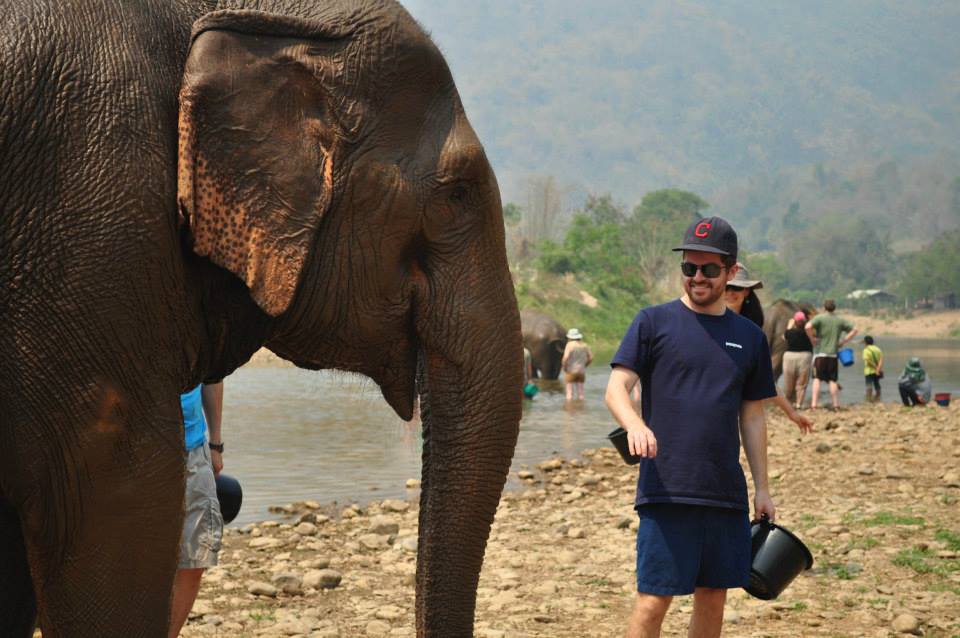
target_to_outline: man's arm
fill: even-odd
[[[740,408],[740,430],[744,448],[753,478],[755,490],[754,503],[755,516],[759,518],[765,513],[772,522],[775,518],[775,507],[769,492],[769,487],[767,471],[767,431],[763,400],[743,401]]]
[[[222,381],[214,384],[204,384],[201,390],[202,405],[208,428],[208,435],[211,443],[222,443],[221,423],[222,417],[223,393],[223,386]],[[219,474],[223,467],[222,453],[211,449],[211,458],[215,477]]]
[[[628,443],[631,454],[652,458],[657,455],[657,442],[653,433],[644,422],[642,418],[636,411],[630,397],[630,392],[639,379],[637,373],[628,368],[618,365],[613,368],[608,383],[605,395],[605,401],[608,408],[616,420],[628,433]]]
[[[817,338],[814,331],[813,321],[809,321],[805,324],[804,329],[807,335],[811,342],[815,345]]]
[[[859,330],[855,325],[852,325],[849,331],[839,343],[840,345],[844,345],[850,341],[858,334]]]

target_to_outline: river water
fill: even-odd
[[[240,479],[244,489],[244,506],[234,525],[269,518],[268,506],[309,499],[343,504],[414,495],[405,486],[406,479],[420,477],[420,450],[419,431],[399,419],[383,400],[376,385],[365,378],[338,373],[248,366],[237,371],[225,381],[224,436],[227,446],[224,471]],[[558,454],[571,457],[583,449],[607,445],[605,435],[616,426],[602,401],[611,351],[600,351],[588,371],[585,401],[567,405],[560,382],[541,381],[542,392],[532,401],[526,401],[513,467],[514,471]],[[877,337],[877,345],[884,350],[887,377],[882,381],[885,402],[899,401],[895,381],[909,356],[920,356],[937,392],[948,391],[960,397],[960,341]],[[858,346],[856,364],[840,370],[843,403],[863,401],[862,362]],[[829,396],[823,392],[823,403],[829,404]]]

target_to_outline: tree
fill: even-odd
[[[803,230],[805,227],[800,215],[800,205],[798,201],[794,201],[790,205],[787,212],[783,218],[782,224],[785,231],[792,231]]]
[[[899,275],[899,291],[909,299],[931,298],[938,295],[951,293],[960,294],[960,230],[942,236],[923,249],[910,254],[904,258]]]
[[[781,297],[789,284],[789,273],[783,261],[774,253],[759,253],[752,255],[747,263],[751,278],[762,280],[765,288],[771,298]]]
[[[794,289],[809,289],[823,292],[839,289],[851,283],[856,288],[868,288],[883,285],[893,265],[893,258],[888,248],[889,238],[880,234],[875,226],[866,220],[839,215],[833,215],[822,218],[805,230],[787,234],[784,243],[783,258],[789,272],[789,286]],[[844,286],[838,286],[843,281]]]
[[[564,201],[569,191],[560,186],[553,176],[534,176],[528,179],[527,188],[527,203],[523,209],[522,236],[525,243],[529,245],[535,245],[545,239],[556,240],[560,238],[563,224],[562,214]]]
[[[503,213],[504,219],[508,222],[515,223],[521,221],[523,214],[523,209],[518,205],[512,202],[508,202],[503,207]]]
[[[710,206],[707,202],[694,193],[675,189],[662,189],[648,193],[634,209],[626,230],[632,256],[636,261],[643,278],[653,287],[667,279],[670,267],[676,260],[670,249],[680,242],[687,226],[701,216],[703,210]]]
[[[588,196],[584,206],[583,213],[589,217],[592,221],[598,224],[614,224],[621,225],[626,221],[627,217],[626,212],[622,206],[614,202],[611,194],[606,194],[598,196],[592,194]]]

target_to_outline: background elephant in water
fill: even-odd
[[[557,379],[561,371],[561,362],[566,342],[566,329],[558,322],[547,314],[538,311],[523,309],[520,313],[523,346],[531,351],[535,376],[547,379]]]
[[[775,380],[779,380],[783,369],[783,355],[786,350],[786,343],[783,336],[789,322],[798,310],[803,310],[810,319],[815,313],[815,309],[808,304],[804,304],[784,299],[778,299],[767,307],[764,311],[764,324],[763,329],[770,347]]]
[[[515,446],[521,409],[521,343],[519,318],[506,258],[499,188],[440,52],[412,18],[394,1],[106,0],[94,11],[87,0],[44,1],[7,3],[0,19],[0,141],[0,323],[0,636],[30,637],[37,619],[45,637],[165,637],[181,526],[185,460],[179,393],[229,374],[263,345],[303,368],[348,370],[372,377],[400,418],[409,419],[418,393],[423,423],[423,468],[416,583],[418,636],[471,636],[476,590],[486,542]]]

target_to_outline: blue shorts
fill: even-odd
[[[642,505],[638,509],[640,520],[637,536],[637,592],[659,595],[685,595],[693,593],[696,587],[719,588],[723,589],[744,587],[748,584],[751,561],[751,538],[748,512],[719,507],[664,503]]]

